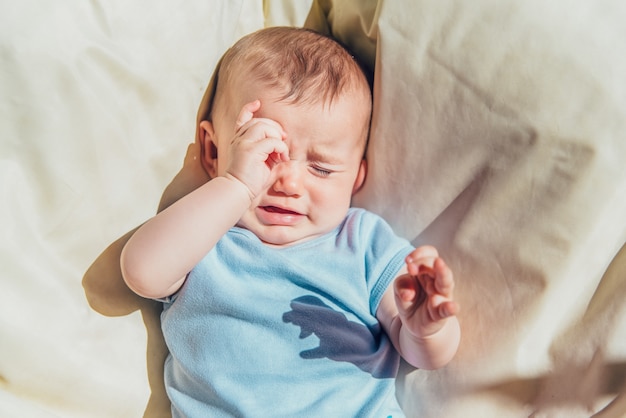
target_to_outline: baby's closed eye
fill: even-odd
[[[333,171],[329,169],[316,164],[311,164],[310,167],[314,174],[319,176],[322,177],[326,177],[330,176],[333,172]]]

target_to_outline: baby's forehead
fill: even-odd
[[[331,112],[336,111],[337,104],[341,102],[350,104],[350,110],[361,114],[364,120],[369,120],[371,109],[371,98],[369,90],[365,91],[356,87],[346,88],[331,96],[321,95],[314,89],[304,91],[298,95],[290,95],[289,87],[278,78],[274,80],[263,80],[252,77],[245,77],[238,80],[233,77],[227,85],[221,85],[222,89],[218,90],[217,94],[222,99],[216,105],[227,105],[228,111],[238,114],[243,105],[257,99],[261,100],[261,108],[258,114],[263,114],[265,105],[282,104],[305,109],[310,112]]]
[[[284,71],[271,65],[261,64],[253,60],[244,58],[232,60],[220,70],[220,79],[218,83],[218,90],[236,90],[242,86],[251,85],[260,85],[270,89],[276,98],[294,103],[331,102],[339,96],[350,95],[357,95],[367,102],[371,102],[371,89],[366,77],[358,65],[345,65],[341,71],[335,68],[334,71],[326,70],[311,71],[291,68]],[[309,63],[303,67],[326,67],[322,64],[314,65]]]

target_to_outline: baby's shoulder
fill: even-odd
[[[345,219],[346,223],[357,224],[361,224],[365,226],[369,226],[379,224],[388,224],[382,217],[375,213],[363,208],[355,207],[351,207],[348,211]]]

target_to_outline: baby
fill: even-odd
[[[143,297],[163,300],[162,329],[170,353],[165,365],[165,382],[174,417],[264,416],[281,417],[317,416],[404,417],[394,394],[400,356],[415,367],[433,369],[446,365],[456,353],[460,337],[452,273],[432,246],[413,248],[407,240],[397,237],[381,218],[362,209],[350,208],[351,198],[363,184],[368,167],[364,157],[369,129],[372,102],[369,84],[358,63],[337,42],[309,30],[292,28],[268,28],[243,37],[221,59],[212,102],[197,128],[203,146],[202,163],[212,179],[156,215],[136,231],[122,250],[121,267],[126,285]]]

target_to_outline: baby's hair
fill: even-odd
[[[250,77],[270,87],[285,91],[279,100],[291,103],[331,103],[340,95],[350,91],[363,91],[369,95],[369,86],[367,78],[360,65],[348,51],[335,40],[308,29],[288,27],[271,27],[254,32],[242,38],[225,53],[221,62],[218,77],[217,92],[219,96],[221,88],[239,77]]]

